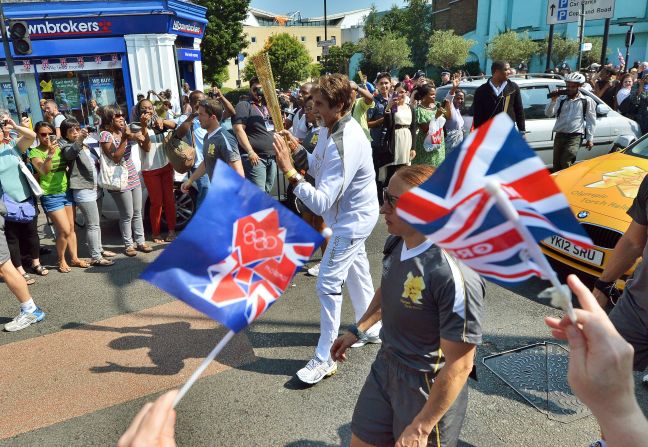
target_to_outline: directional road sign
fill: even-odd
[[[578,21],[581,7],[581,0],[548,0],[547,24],[558,24]],[[584,0],[585,6],[584,10],[585,16],[585,20],[594,20],[598,19],[613,18],[614,12],[615,0]]]
[[[317,44],[318,47],[327,47],[336,45],[336,39],[334,38],[327,40],[320,40]]]

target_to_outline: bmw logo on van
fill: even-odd
[[[587,211],[580,211],[577,215],[578,218],[580,219],[584,219],[588,217],[589,216],[589,212]]]

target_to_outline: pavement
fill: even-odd
[[[112,267],[97,267],[61,274],[51,267],[49,275],[30,287],[36,302],[48,312],[44,321],[17,333],[0,332],[0,357],[2,361],[0,404],[0,446],[113,446],[142,405],[166,390],[181,386],[227,330],[137,277],[164,247],[158,245],[155,252],[131,258],[120,255]],[[355,402],[379,347],[372,345],[353,350],[336,375],[313,387],[302,387],[292,375],[311,358],[318,336],[319,305],[314,291],[315,279],[300,272],[282,298],[262,317],[234,339],[179,404],[176,431],[178,445],[205,446],[329,446],[348,445],[351,437],[350,422]],[[570,423],[555,422],[530,405],[482,364],[482,357],[551,339],[542,317],[562,314],[534,296],[546,286],[538,279],[510,291],[489,283],[483,343],[478,350],[478,381],[471,380],[469,408],[461,436],[461,446],[513,446],[526,445],[585,446],[599,437],[597,423],[591,415]],[[379,279],[382,246],[387,233],[381,221],[368,241],[367,248],[376,286]],[[4,286],[0,286],[0,324],[7,323],[17,312],[16,302]],[[120,251],[117,222],[103,222],[103,235],[106,248]],[[648,389],[638,383],[637,396],[644,412],[648,411]],[[352,322],[352,308],[346,299],[343,310],[343,326]],[[55,258],[50,254],[41,260],[53,268]],[[51,239],[42,240],[43,245],[53,246]],[[77,229],[81,241],[83,230]]]

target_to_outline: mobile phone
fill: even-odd
[[[55,134],[52,134],[48,136],[50,142],[53,143],[57,141],[57,138]]]

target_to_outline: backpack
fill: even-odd
[[[582,104],[583,115],[583,119],[584,121],[588,110],[588,102],[586,98],[580,98]],[[560,103],[557,110],[556,114],[556,118],[558,118],[559,117],[562,110],[563,105],[566,100],[567,99],[563,99]]]

